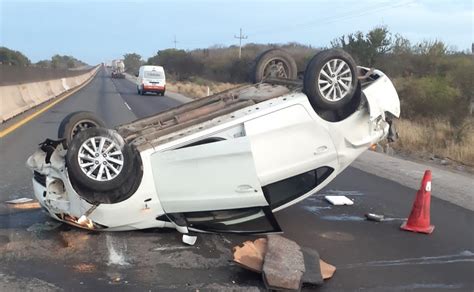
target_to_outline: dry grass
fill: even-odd
[[[204,97],[208,95],[208,88],[209,86],[210,95],[232,88],[239,86],[240,84],[229,83],[211,82],[206,82],[206,84],[199,84],[187,81],[179,82],[173,82],[167,81],[167,88],[171,91],[177,92],[192,98],[199,98]]]
[[[462,126],[456,128],[452,126],[447,122],[439,120],[429,121],[422,123],[418,123],[406,120],[401,120],[397,121],[396,125],[400,135],[400,139],[392,146],[396,149],[404,152],[411,153],[434,155],[441,158],[446,158],[470,166],[474,166],[474,120],[470,119],[465,121]]]

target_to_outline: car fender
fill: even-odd
[[[385,119],[385,113],[388,112],[399,119],[400,113],[400,101],[398,95],[394,86],[390,79],[380,70],[374,70],[373,74],[380,76],[376,80],[362,90],[367,100],[369,107],[370,121],[374,121],[381,116]]]

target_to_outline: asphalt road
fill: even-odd
[[[231,263],[231,247],[255,236],[199,234],[197,244],[191,247],[182,245],[179,233],[173,230],[155,230],[109,233],[88,232],[54,222],[39,209],[14,209],[2,203],[7,200],[22,197],[33,197],[30,180],[31,175],[24,165],[27,158],[46,137],[56,138],[58,122],[71,111],[91,110],[104,119],[110,127],[161,111],[180,104],[174,98],[137,95],[135,85],[127,80],[112,80],[102,70],[90,84],[37,118],[0,140],[0,291],[34,290],[39,291],[125,290],[144,291],[188,290],[243,291],[264,289],[259,275],[246,271]],[[286,236],[305,247],[317,249],[323,259],[337,267],[337,273],[321,287],[305,287],[304,290],[336,291],[474,291],[474,251],[473,212],[437,198],[432,198],[432,223],[437,227],[431,236],[399,231],[402,218],[408,215],[416,191],[386,179],[349,167],[322,192],[296,205],[275,214]],[[324,194],[345,194],[356,202],[353,206],[333,207],[323,200]],[[368,212],[385,214],[390,220],[380,223],[365,221],[362,216]]]

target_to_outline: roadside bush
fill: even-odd
[[[172,76],[179,80],[185,80],[192,76],[201,75],[203,70],[204,64],[198,60],[194,58],[187,52],[183,50],[169,49],[159,51],[155,56],[148,59],[147,64],[152,65],[159,65],[165,67],[166,71]]]
[[[253,67],[253,62],[254,61],[249,58],[245,58],[241,59],[238,59],[233,61],[230,65],[229,72],[230,76],[230,81],[233,82],[246,82],[250,81],[250,78]]]
[[[396,81],[398,93],[401,99],[402,112],[403,116],[410,118],[440,118],[445,117],[449,119],[453,125],[457,125],[462,122],[468,113],[467,106],[467,102],[460,97],[459,90],[451,86],[447,79],[443,77],[425,77],[421,78],[406,78]]]

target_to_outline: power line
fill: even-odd
[[[248,37],[249,36],[244,36],[242,32],[242,28],[240,28],[240,32],[239,36],[235,36],[234,34],[234,38],[239,39],[239,59],[241,59],[242,42],[242,39],[247,39]]]
[[[306,30],[314,28],[316,26],[321,26],[322,24],[326,24],[338,21],[344,21],[350,19],[356,18],[374,13],[409,5],[415,2],[413,0],[407,0],[403,2],[394,3],[390,2],[386,2],[382,5],[377,6],[360,8],[354,9],[349,10],[338,15],[337,14],[321,18],[315,21],[290,25],[285,25],[285,27],[277,28],[273,27],[268,29],[258,30],[254,32],[249,34],[251,36],[265,34],[272,34],[297,30]]]

